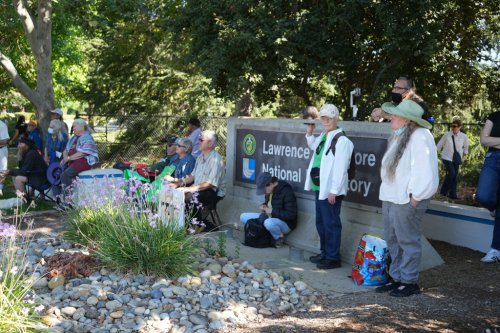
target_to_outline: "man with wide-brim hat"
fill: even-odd
[[[421,254],[421,221],[432,197],[437,190],[439,184],[437,151],[434,139],[429,130],[431,124],[422,118],[424,111],[420,105],[411,100],[404,100],[400,104],[384,103],[381,108],[390,115],[391,127],[393,131],[388,143],[388,147],[381,163],[381,182],[379,198],[382,202],[382,214],[384,222],[384,235],[392,261],[389,272],[390,278],[388,283],[375,289],[379,293],[388,292],[391,297],[405,297],[420,293],[418,283]]]

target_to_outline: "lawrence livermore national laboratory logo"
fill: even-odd
[[[244,137],[243,142],[243,150],[245,154],[249,156],[253,155],[256,149],[257,145],[255,137],[251,134],[248,134]]]
[[[255,160],[253,159],[247,158],[243,158],[242,178],[246,180],[250,180],[255,181],[255,175],[256,171],[255,164]]]
[[[255,175],[256,171],[256,166],[255,168],[256,163],[255,159],[249,158],[243,158],[242,177],[243,179],[248,180],[255,181],[256,177]],[[242,144],[243,149],[244,153],[248,156],[252,156],[256,151],[257,143],[255,137],[251,134],[247,134],[244,138]]]

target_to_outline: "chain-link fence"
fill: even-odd
[[[165,144],[161,141],[168,135],[175,135],[182,138],[187,135],[189,117],[154,115],[135,115],[123,116],[99,115],[97,116],[87,116],[87,120],[90,126],[94,130],[92,134],[96,142],[99,151],[101,164],[108,167],[119,161],[128,161],[150,163],[159,159],[165,155]],[[218,136],[217,150],[225,159],[226,151],[227,125],[227,118],[204,117],[200,119],[202,130],[214,130]]]

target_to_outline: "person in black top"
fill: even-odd
[[[265,202],[260,207],[260,213],[251,213],[249,212],[240,214],[240,222],[245,224],[251,219],[256,218],[260,218],[261,214],[265,214],[264,226],[271,234],[276,242],[275,247],[282,247],[284,240],[284,235],[288,233],[296,227],[297,223],[297,202],[292,188],[290,184],[275,177],[267,172],[263,172],[258,176],[256,181],[257,189],[257,195],[265,195]]]
[[[20,115],[16,123],[15,128],[15,133],[12,137],[9,142],[9,145],[12,145],[13,143],[17,143],[17,139],[26,135],[27,130],[27,126],[24,115]]]
[[[18,149],[21,159],[19,162],[19,169],[7,170],[1,173],[0,174],[0,182],[3,182],[6,176],[8,175],[12,176],[15,189],[24,194],[25,190],[25,185],[28,181],[35,189],[47,183],[46,173],[47,169],[47,165],[42,157],[38,152],[34,141],[24,136],[18,140]]]
[[[480,175],[476,192],[476,200],[483,206],[491,211],[491,215],[495,217],[495,224],[493,232],[493,237],[490,251],[480,260],[484,262],[493,262],[500,261],[500,199],[498,194],[500,185],[500,112],[494,112],[488,116],[480,136],[480,141],[482,145],[489,147]]]

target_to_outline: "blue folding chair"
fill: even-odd
[[[32,184],[28,182],[26,186],[27,201],[35,201],[35,202],[41,198],[56,203],[56,198],[49,193],[53,190],[52,189],[60,184],[63,169],[58,162],[53,162],[48,166],[46,174],[47,182],[40,186],[36,187]],[[36,190],[39,193],[32,199],[29,197],[30,189]]]

